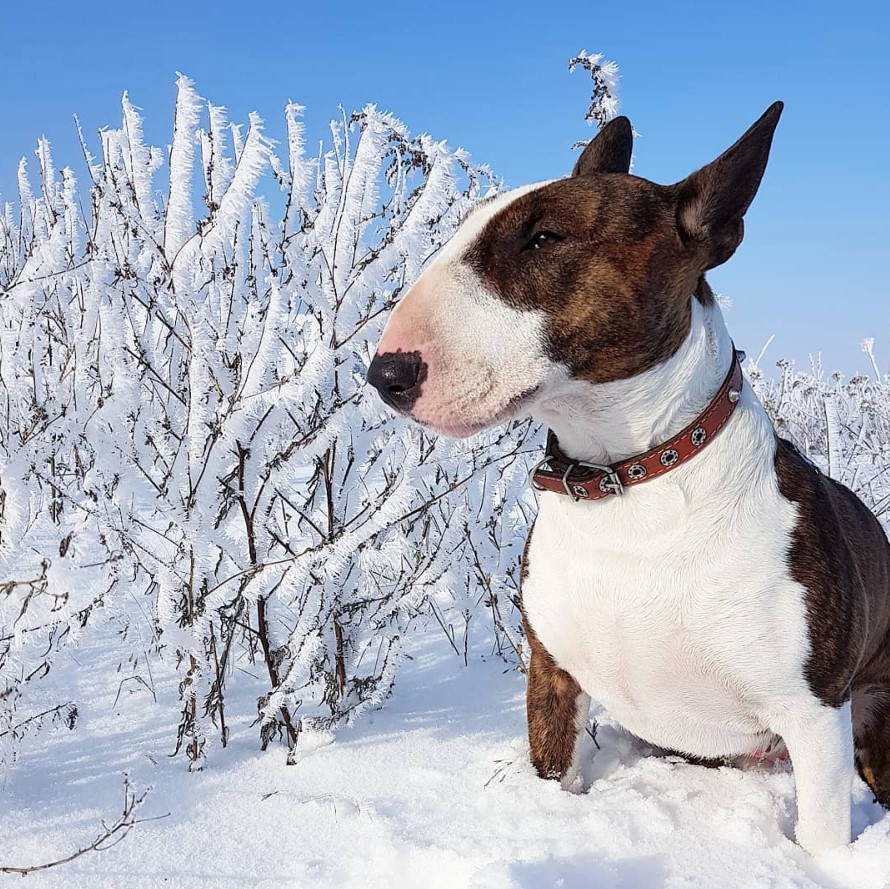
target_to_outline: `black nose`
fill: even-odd
[[[367,381],[377,389],[384,402],[396,410],[405,413],[409,412],[420,394],[421,385],[426,377],[427,366],[423,361],[419,352],[376,354],[367,371]]]

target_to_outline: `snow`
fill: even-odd
[[[586,738],[582,793],[572,794],[536,777],[528,763],[524,733],[523,676],[475,650],[466,668],[438,629],[418,637],[389,702],[334,736],[304,732],[296,765],[285,765],[285,748],[274,744],[263,754],[247,721],[233,726],[230,748],[211,757],[203,771],[188,773],[184,757],[170,758],[176,715],[176,675],[153,662],[154,701],[149,687],[116,669],[116,646],[110,630],[83,647],[69,647],[54,663],[56,697],[74,693],[83,702],[77,729],[41,732],[7,773],[0,802],[4,833],[0,865],[36,863],[69,853],[119,813],[124,770],[137,790],[153,786],[139,817],[169,816],[137,825],[121,843],[106,851],[90,853],[65,866],[27,876],[27,888],[179,887],[426,887],[492,889],[547,887],[708,887],[816,887],[876,889],[890,885],[890,818],[856,782],[853,844],[813,861],[789,839],[794,821],[794,782],[786,766],[748,771],[704,768],[656,753],[599,715],[598,749]]]

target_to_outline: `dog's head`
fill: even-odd
[[[782,105],[776,102],[724,155],[679,183],[665,187],[629,174],[633,131],[627,118],[615,118],[588,144],[569,177],[513,190],[479,203],[392,313],[367,376],[389,406],[444,434],[461,437],[532,411],[536,402],[570,378],[597,384],[634,376],[669,358],[688,336],[692,299],[711,300],[703,273],[729,259],[743,238],[743,217],[759,186]]]

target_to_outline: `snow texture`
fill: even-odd
[[[176,678],[172,671],[154,677],[157,704],[146,687],[108,669],[116,663],[113,639],[65,652],[66,667],[55,672],[84,703],[78,732],[43,733],[24,753],[6,781],[0,806],[5,831],[0,864],[34,863],[69,852],[119,809],[120,773],[126,769],[136,787],[154,786],[140,817],[170,816],[136,826],[120,845],[27,878],[28,888],[119,889],[234,887],[238,889],[424,887],[495,889],[570,887],[604,889],[745,889],[776,888],[879,889],[890,885],[890,820],[857,780],[853,844],[814,861],[790,840],[795,812],[790,771],[709,769],[657,754],[606,721],[597,730],[598,751],[588,737],[583,758],[584,792],[574,795],[536,777],[526,758],[522,675],[473,651],[465,668],[440,633],[420,638],[410,653],[413,658],[386,706],[336,735],[304,733],[298,763],[288,767],[279,753],[258,754],[248,725],[234,726],[228,757],[194,774],[168,755],[175,722]]]

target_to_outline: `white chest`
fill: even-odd
[[[528,572],[523,588],[524,610],[533,630],[555,661],[628,730],[654,744],[703,757],[749,753],[763,743],[767,714],[804,689],[803,668],[808,649],[802,590],[787,574],[785,558],[795,517],[793,506],[780,497],[766,466],[760,476],[742,479],[744,486],[708,484],[723,455],[716,441],[709,453],[684,468],[620,497],[583,505],[553,494],[543,495],[528,554]]]

